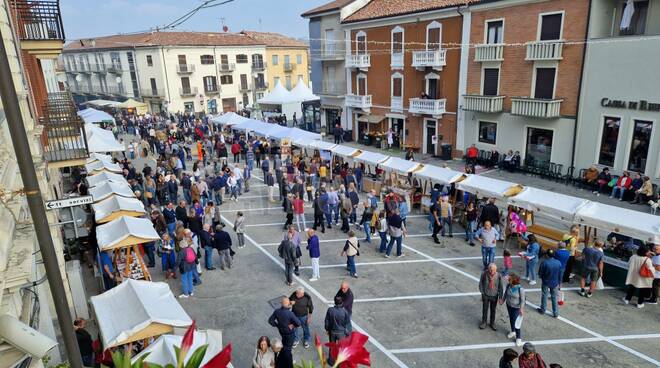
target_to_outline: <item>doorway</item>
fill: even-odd
[[[390,126],[392,130],[393,134],[394,147],[401,148],[403,144],[405,144],[404,137],[405,139],[404,130],[404,119],[398,118],[390,118]]]
[[[426,154],[431,154],[435,155],[436,151],[435,149],[436,145],[434,142],[434,138],[437,132],[436,125],[436,120],[425,120],[424,125],[424,141],[425,139],[423,153]]]

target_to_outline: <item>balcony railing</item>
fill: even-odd
[[[195,69],[194,65],[190,64],[177,64],[177,65],[176,69],[178,74],[189,74],[193,73]]]
[[[112,63],[112,64],[107,65],[107,71],[110,73],[119,74],[123,73],[123,68],[121,64],[116,63]]]
[[[392,53],[391,56],[391,67],[394,68],[403,68],[404,66],[404,54],[402,53]]]
[[[391,99],[391,110],[396,111],[403,111],[403,97],[399,96],[392,96]]]
[[[255,81],[254,86],[255,86],[255,90],[266,90],[270,87],[269,86],[268,82],[261,82]]]
[[[481,44],[475,46],[475,55],[474,62],[503,61],[504,44]]]
[[[512,103],[511,110],[511,114],[539,118],[556,118],[560,116],[560,110],[563,99],[539,99],[523,97],[518,97],[514,98],[511,98]]]
[[[560,40],[553,40],[551,41],[538,41],[528,42],[526,45],[526,60],[531,61],[558,60],[562,60],[563,45],[564,41]]]
[[[255,71],[262,71],[266,69],[267,63],[263,62],[253,62],[252,65],[252,70]]]
[[[181,87],[179,90],[181,96],[194,96],[197,94],[198,90],[198,88],[196,87]]]
[[[443,115],[446,111],[446,99],[439,99],[435,100],[433,99],[411,98],[409,106],[409,112],[418,114],[439,115]]]
[[[372,105],[372,95],[359,95],[349,94],[345,96],[345,105],[348,107],[358,108],[365,109],[370,109]]]
[[[233,63],[220,63],[218,66],[220,72],[231,72],[235,70],[235,64]]]
[[[123,86],[111,86],[107,87],[108,92],[113,95],[123,96],[126,94],[125,89]]]
[[[330,46],[326,44],[321,51],[319,58],[323,60],[343,60],[345,56],[345,51],[342,47],[341,49],[335,46],[334,45]]]
[[[164,92],[162,89],[154,88],[145,88],[141,90],[141,95],[145,97],[151,97],[156,98],[165,96]]]
[[[506,96],[495,96],[473,95],[464,95],[464,101],[463,110],[480,112],[491,113],[501,112],[503,108],[503,101]]]
[[[341,83],[334,80],[324,79],[323,84],[323,88],[320,94],[333,96],[337,96],[342,95],[346,93],[346,89],[347,87],[345,82]]]
[[[370,54],[349,54],[346,59],[345,64],[347,68],[354,68],[365,69],[370,67]]]
[[[40,121],[44,128],[41,138],[41,141],[44,153],[44,157],[49,163],[50,167],[64,167],[80,165],[84,164],[89,155],[87,144],[86,133],[84,127],[84,123],[77,114],[75,105],[71,96],[68,92],[48,93],[48,98],[46,103],[43,108],[44,116]]]
[[[16,29],[18,35],[21,40],[37,41],[63,41],[65,37],[59,4],[59,0],[14,0],[10,2],[15,9],[18,23]]]
[[[106,67],[105,64],[97,63],[93,63],[89,65],[89,69],[91,72],[100,73],[104,72],[106,71]]]
[[[431,67],[435,69],[440,69],[446,65],[446,50],[429,50],[427,51],[413,51],[413,57],[412,66],[416,68],[420,68]]]
[[[285,72],[290,72],[294,70],[295,66],[295,64],[291,63],[284,63],[283,66]]]
[[[219,86],[217,85],[213,85],[209,86],[204,86],[204,93],[207,94],[216,94],[220,92]]]

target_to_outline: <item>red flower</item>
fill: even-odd
[[[231,356],[232,346],[233,345],[229,344],[224,347],[222,351],[208,361],[202,368],[226,368],[231,361]]]
[[[195,331],[196,327],[195,321],[193,320],[192,324],[187,330],[182,340],[181,346],[179,351],[178,362],[182,365],[187,353],[192,345]]]
[[[364,346],[368,340],[368,336],[358,332],[352,332],[352,334],[347,338],[341,340],[337,343],[325,343],[330,349],[330,354],[335,361],[333,368],[337,367],[348,368],[356,368],[360,365],[370,366],[370,354]]]

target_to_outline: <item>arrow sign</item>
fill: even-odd
[[[49,210],[65,208],[84,205],[93,203],[93,198],[90,194],[86,196],[74,197],[59,200],[47,201],[45,204],[46,209]]]

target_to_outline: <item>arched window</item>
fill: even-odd
[[[366,54],[367,52],[367,36],[366,32],[363,31],[359,31],[356,35],[356,41],[355,39],[356,45],[356,50],[357,54]]]
[[[442,24],[436,21],[433,21],[427,26],[426,31],[426,47],[427,51],[435,51],[441,49],[442,37]]]

